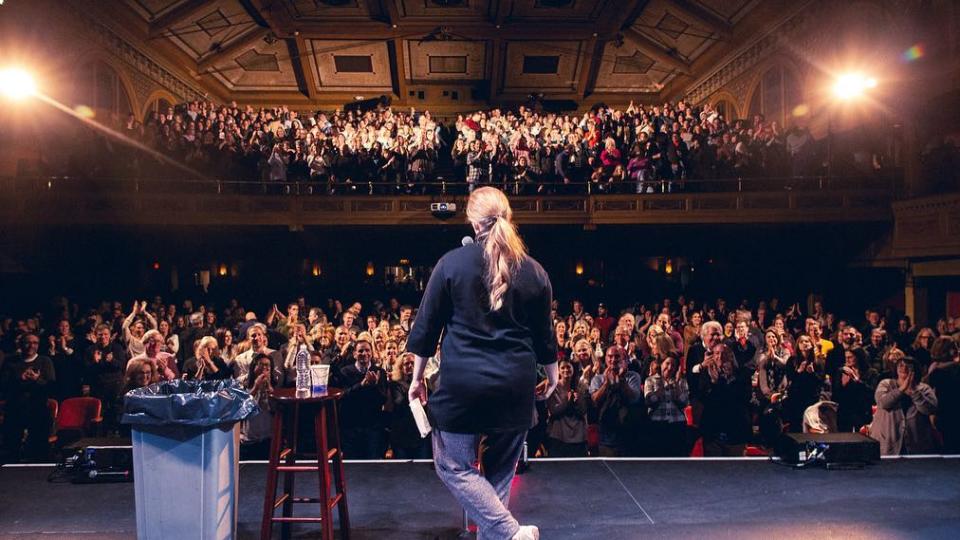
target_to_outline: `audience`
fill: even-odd
[[[92,177],[182,178],[191,169],[196,177],[263,182],[262,191],[290,191],[284,182],[304,183],[301,193],[352,194],[396,194],[437,192],[441,189],[466,191],[485,184],[499,186],[511,194],[566,193],[635,193],[728,190],[744,184],[722,180],[750,178],[782,179],[768,187],[791,187],[784,178],[821,174],[822,150],[803,126],[786,129],[761,115],[737,120],[724,117],[709,105],[695,106],[682,101],[651,106],[631,104],[623,110],[599,105],[582,114],[557,114],[521,106],[516,111],[484,110],[447,119],[436,118],[428,111],[402,111],[381,105],[369,111],[294,111],[285,106],[260,108],[195,100],[150,113],[142,125],[131,116],[122,128],[125,135],[155,151],[156,155],[98,140],[81,142],[73,153],[65,152],[62,160],[48,160],[43,164],[49,174]],[[853,170],[840,173],[863,174]]]
[[[611,312],[601,303],[594,317],[581,300],[573,301],[565,312],[556,301],[553,309],[561,380],[556,393],[538,405],[538,424],[530,439],[530,456],[688,456],[693,442],[702,437],[704,455],[741,455],[747,445],[766,446],[782,431],[800,432],[811,405],[834,411],[839,431],[862,431],[880,440],[884,454],[958,451],[960,408],[960,359],[956,321],[946,318],[927,328],[915,329],[908,318],[896,318],[891,311],[865,311],[862,320],[838,318],[817,301],[806,315],[797,303],[785,307],[777,300],[729,305],[722,299],[704,305],[683,297]],[[103,400],[104,434],[117,433],[122,393],[156,382],[180,378],[209,380],[235,378],[257,398],[264,413],[243,423],[241,437],[246,455],[264,456],[270,436],[270,390],[295,385],[295,355],[307,353],[312,362],[331,365],[330,385],[345,389],[340,420],[346,456],[353,458],[429,458],[430,441],[420,438],[406,400],[413,359],[405,350],[406,335],[416,320],[414,308],[394,299],[368,307],[331,300],[313,307],[300,296],[281,313],[274,305],[261,323],[256,314],[233,299],[219,309],[212,304],[136,302],[131,315],[123,313],[118,302],[105,302],[85,312],[72,305],[48,318],[40,313],[18,320],[0,317],[0,399],[4,400],[3,460],[42,459],[48,455],[47,440],[52,422],[46,400],[89,395]],[[430,359],[434,372],[439,358]]]

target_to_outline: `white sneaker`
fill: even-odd
[[[540,536],[539,530],[537,526],[530,525],[520,526],[520,527],[516,534],[513,536],[512,540],[539,540]]]

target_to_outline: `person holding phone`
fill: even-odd
[[[552,286],[545,270],[528,254],[512,220],[512,211],[506,196],[494,187],[483,187],[472,191],[465,210],[477,240],[443,255],[432,272],[406,346],[416,356],[408,398],[426,403],[433,428],[434,463],[439,477],[478,526],[480,538],[517,539],[539,539],[539,528],[529,525],[521,526],[508,509],[511,484],[527,432],[533,423],[535,398],[548,399],[558,384],[556,345],[551,318]],[[438,387],[428,399],[423,379],[427,358],[434,355],[442,334]],[[537,387],[537,365],[543,365],[549,383]],[[474,466],[479,452],[481,471]]]
[[[19,354],[7,360],[0,371],[0,387],[6,397],[5,418],[2,425],[3,433],[3,451],[0,459],[1,463],[16,463],[22,458],[34,461],[47,458],[48,440],[52,419],[46,405],[52,385],[55,381],[55,373],[53,364],[49,357],[38,355],[40,343],[39,337],[32,333],[26,333],[21,338]],[[21,448],[22,432],[27,431],[26,445]]]

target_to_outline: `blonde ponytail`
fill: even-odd
[[[488,291],[489,304],[492,311],[499,311],[503,305],[503,297],[510,288],[511,282],[526,253],[526,248],[512,221],[512,211],[505,195],[500,191],[491,187],[484,187],[476,190],[471,194],[467,207],[467,217],[478,231],[478,240],[483,247],[486,266],[485,279]]]

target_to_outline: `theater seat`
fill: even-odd
[[[752,445],[747,445],[744,452],[744,456],[749,457],[768,457],[770,452],[760,447]]]
[[[57,433],[62,436],[67,436],[74,440],[84,437],[97,435],[102,421],[102,405],[99,399],[91,397],[78,397],[64,400],[60,405],[59,415],[56,419]]]
[[[52,420],[52,426],[51,433],[48,437],[48,444],[55,444],[58,440],[58,436],[56,430],[56,424],[58,416],[59,405],[56,399],[47,399],[47,407]]]
[[[690,457],[704,457],[703,438],[699,437],[694,444],[692,448],[690,453]]]
[[[587,429],[587,444],[588,448],[598,448],[600,440],[599,426],[596,424],[588,424]]]

